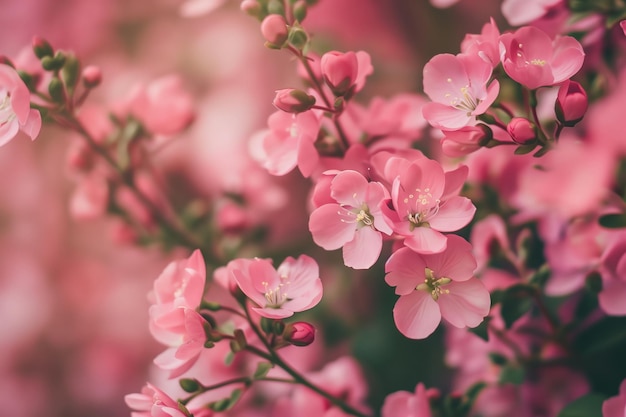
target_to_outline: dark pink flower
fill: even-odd
[[[585,54],[581,45],[577,40],[569,36],[562,36],[552,39],[543,31],[535,27],[523,27],[512,33],[506,33],[501,36],[501,61],[506,72],[511,78],[530,89],[534,89],[544,86],[556,85],[572,77],[582,66]]]
[[[559,88],[557,99],[555,105],[555,112],[558,120],[566,126],[573,126],[578,123],[582,119],[586,112],[588,107],[588,100],[587,93],[579,83],[567,79]]]
[[[527,119],[522,117],[515,117],[510,120],[507,126],[507,130],[513,141],[519,144],[526,144],[536,139],[537,135],[535,125]]]
[[[271,261],[267,259],[236,259],[226,266],[245,295],[257,305],[253,310],[263,317],[279,319],[289,317],[296,312],[307,310],[318,304],[322,296],[322,285],[319,275],[319,268],[314,259],[302,254],[297,260],[289,256],[276,270],[272,265]]]

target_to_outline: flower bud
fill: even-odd
[[[65,98],[64,93],[64,89],[63,84],[60,79],[55,77],[50,80],[48,87],[48,92],[52,100],[59,103],[64,101]]]
[[[310,345],[314,341],[315,337],[315,328],[310,323],[304,322],[295,322],[287,325],[283,334],[283,338],[287,341],[296,346],[301,346],[301,347]]]
[[[81,66],[80,61],[72,54],[68,54],[66,57],[65,62],[61,70],[61,74],[65,83],[66,87],[71,90],[75,87],[79,79],[80,68]]]
[[[587,93],[580,84],[574,81],[568,80],[560,85],[555,106],[555,111],[557,118],[564,126],[571,127],[578,123],[583,117],[586,112],[588,105]]]
[[[529,143],[536,139],[536,132],[535,125],[525,118],[519,117],[514,117],[509,123],[507,127],[507,131],[511,137],[516,143],[524,145]]]
[[[93,88],[97,86],[101,83],[102,79],[102,73],[99,67],[93,65],[89,65],[83,69],[82,74],[83,83],[86,88]]]
[[[276,14],[272,14],[263,19],[261,26],[261,31],[267,42],[267,47],[280,48],[287,41],[289,33],[285,19],[280,15]]]
[[[299,0],[294,4],[293,9],[293,13],[294,17],[298,22],[302,22],[306,17],[308,9],[307,2],[303,0]]]
[[[356,54],[353,52],[342,53],[333,51],[323,55],[321,59],[321,71],[325,81],[335,95],[340,96],[345,95],[355,83],[358,73],[358,60]]]
[[[34,36],[32,44],[34,53],[38,59],[42,59],[43,57],[50,56],[50,57],[54,55],[54,51],[51,45],[45,40],[38,36]]]
[[[301,90],[293,89],[282,89],[276,91],[276,95],[273,101],[273,105],[279,109],[288,113],[298,113],[309,110],[314,105],[316,101],[315,97],[312,96]]]
[[[452,157],[459,157],[467,155],[479,149],[483,146],[487,146],[493,137],[493,133],[490,127],[482,123],[475,126],[466,126],[460,129],[453,131],[443,131],[444,136],[442,139],[442,150],[445,155]]]
[[[261,16],[262,8],[260,4],[257,0],[243,0],[241,4],[240,5],[240,10],[246,13],[251,16],[259,18]]]

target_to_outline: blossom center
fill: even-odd
[[[0,126],[12,121],[16,116],[11,106],[10,101],[10,95],[5,91],[0,90]]]
[[[433,270],[427,267],[425,269],[425,277],[424,282],[416,286],[416,290],[424,291],[428,292],[435,301],[443,294],[449,294],[449,290],[442,287],[448,284],[452,281],[450,278],[444,277],[437,278],[435,275]]]
[[[288,289],[291,283],[286,275],[280,275],[280,282],[275,287],[270,287],[268,281],[263,281],[262,284],[264,288],[264,295],[267,302],[265,308],[272,308],[277,309],[281,308],[284,303],[290,300],[288,297]]]
[[[414,193],[412,193],[403,199],[404,203],[414,206],[408,210],[409,211],[407,216],[408,220],[411,224],[411,228],[424,226],[429,227],[428,220],[435,216],[439,210],[440,204],[440,199],[435,199],[430,189],[428,187],[423,190],[416,188]]]
[[[471,116],[472,112],[479,106],[480,100],[473,97],[470,93],[470,88],[469,84],[467,84],[459,89],[460,94],[447,93],[444,95],[449,101],[450,106],[460,110],[467,111],[467,115]],[[448,78],[447,81],[448,83],[452,83],[452,79]]]

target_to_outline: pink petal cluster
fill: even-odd
[[[227,266],[227,271],[234,279],[243,293],[257,305],[252,309],[263,317],[280,319],[292,316],[296,312],[308,310],[318,304],[321,299],[323,290],[321,281],[319,277],[319,268],[314,259],[302,254],[299,258],[295,259],[291,257],[286,258],[276,270],[272,265],[271,259],[237,259],[230,262]]]
[[[438,326],[442,317],[455,327],[474,327],[480,324],[490,310],[490,295],[482,282],[473,276],[476,265],[470,244],[457,235],[449,235],[446,251],[434,254],[419,254],[407,248],[403,248],[393,253],[386,264],[386,282],[396,288],[395,292],[400,296],[393,310],[394,320],[398,329],[408,338],[419,339],[428,337]]]
[[[540,29],[530,26],[525,26],[512,33],[505,33],[500,37],[501,60],[506,73],[514,80],[530,89],[534,89],[544,86],[556,85],[570,78],[580,70],[584,60],[585,54],[581,45],[577,40],[569,36],[559,36],[554,39]]]
[[[367,76],[373,73],[373,68],[371,64],[371,59],[368,53],[363,51],[355,52],[351,51],[344,53],[336,51],[332,51],[324,54],[321,58],[320,67],[322,76],[326,83],[336,95],[341,96],[350,93],[359,92],[363,87]]]
[[[356,171],[347,170],[341,172],[335,176],[330,185],[332,198],[335,202],[320,206],[312,212],[309,222],[309,227],[315,243],[327,250],[333,250],[343,247],[344,265],[357,269],[367,269],[375,263],[381,252],[383,239],[382,234],[390,235],[392,230],[382,213],[381,206],[384,200],[388,198],[388,193],[382,184],[377,182],[368,182],[366,178]]]
[[[480,34],[466,34],[461,44],[461,53],[480,56],[481,58],[490,63],[495,67],[500,63],[499,41],[500,37],[500,32],[493,18],[491,18],[489,23],[486,23],[483,27]]]
[[[429,394],[437,394],[437,390],[426,390],[424,383],[419,383],[416,387],[414,394],[407,391],[398,391],[391,394],[386,397],[381,411],[383,417],[395,417],[399,416],[410,417],[432,417],[429,401]]]
[[[16,136],[19,131],[23,132],[33,140],[37,137],[41,128],[41,116],[38,111],[30,108],[30,94],[27,87],[14,68],[5,64],[0,64],[0,146],[4,145]]]
[[[423,81],[424,91],[433,102],[424,105],[422,112],[424,117],[432,126],[443,129],[454,130],[475,123],[475,117],[484,113],[495,100],[499,92],[499,82],[495,80],[489,83],[492,73],[492,64],[478,55],[470,54],[441,54],[435,56],[424,66],[423,73],[424,77]]]
[[[125,403],[133,410],[130,417],[187,417],[187,414],[182,411],[179,407],[178,402],[162,391],[148,382],[142,389],[141,393],[129,394],[125,396]]]

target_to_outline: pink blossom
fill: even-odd
[[[484,113],[495,100],[499,92],[499,83],[496,79],[487,86],[492,73],[492,65],[477,55],[463,54],[456,55],[448,54],[439,54],[432,58],[424,67],[423,72],[424,78],[423,83],[425,92],[433,102],[424,105],[422,113],[424,117],[432,126],[443,129],[453,130],[475,123],[475,117]]]
[[[184,317],[184,323],[185,331],[180,337],[180,341],[176,346],[168,348],[154,359],[154,363],[161,369],[169,371],[169,378],[175,378],[181,375],[192,367],[196,362],[204,348],[204,345],[207,339],[204,326],[205,322],[204,318],[194,310],[186,307],[179,307]]]
[[[168,345],[175,345],[179,343],[181,335],[185,334],[186,330],[185,325],[186,320],[183,307],[194,309],[199,307],[202,299],[206,278],[206,267],[200,251],[196,250],[186,259],[170,262],[155,281],[150,297],[153,303],[150,307],[150,331],[157,340]]]
[[[394,222],[393,230],[404,238],[404,244],[416,252],[425,253],[434,253],[443,251],[446,246],[446,236],[440,232],[450,232],[458,230],[468,224],[472,219],[476,209],[468,198],[456,195],[467,175],[467,169],[461,169],[445,173],[438,162],[425,158],[409,164],[399,174],[393,182],[391,195],[395,213],[389,211],[384,213]]]
[[[30,94],[27,87],[18,74],[15,69],[5,64],[0,64],[0,146],[4,145],[16,136],[19,131],[23,132],[33,140],[37,137],[41,128],[41,116],[38,111],[30,108]]]
[[[619,394],[604,401],[602,407],[602,417],[624,417],[626,414],[626,378],[620,385]]]
[[[501,7],[502,13],[510,25],[515,26],[519,26],[530,23],[542,17],[547,13],[549,9],[563,3],[563,0],[504,0]]]
[[[427,338],[437,327],[442,317],[456,327],[476,327],[490,311],[490,295],[484,284],[472,275],[476,267],[476,262],[471,252],[471,245],[463,239],[453,234],[448,239],[448,245],[444,252],[433,254],[419,254],[407,248],[402,248],[392,254],[386,265],[386,282],[390,285],[396,287],[396,294],[401,295],[393,309],[394,320],[398,329],[407,337],[415,339]]]
[[[363,51],[355,52],[351,51],[344,53],[332,51],[324,54],[321,58],[320,66],[322,76],[327,84],[335,94],[341,96],[346,94],[353,90],[353,92],[357,92],[361,90],[365,83],[365,78],[373,72],[373,68],[371,64],[371,59],[368,53]]]
[[[523,27],[512,33],[506,33],[501,36],[501,60],[506,73],[514,80],[530,89],[558,84],[572,77],[582,66],[585,54],[581,45],[577,40],[569,36],[558,36],[553,40],[543,31],[534,27]]]
[[[131,114],[139,120],[150,133],[169,136],[179,133],[189,125],[195,117],[195,112],[191,95],[183,89],[182,80],[178,75],[169,75],[153,81],[148,86],[138,85],[131,93],[129,104]]]
[[[600,306],[607,314],[611,315],[622,316],[626,315],[626,284],[626,233],[619,233],[613,240],[602,256],[601,265],[601,272],[603,279],[603,286],[602,290],[598,295],[598,299]]]
[[[480,34],[466,34],[461,44],[461,52],[464,54],[473,55],[477,55],[495,67],[499,64],[500,60],[499,46],[500,32],[493,18],[491,18],[489,23],[487,23],[483,26]]]
[[[429,394],[436,394],[436,391],[426,390],[423,383],[419,383],[416,387],[415,392],[411,393],[406,391],[398,391],[388,395],[385,399],[381,412],[383,417],[432,417],[429,401]]]
[[[132,410],[131,417],[188,417],[179,407],[178,402],[159,389],[149,383],[147,383],[142,389],[141,393],[129,394],[125,396],[125,402]]]
[[[322,298],[322,285],[319,275],[319,268],[314,259],[302,254],[297,260],[288,256],[276,270],[272,265],[271,260],[265,259],[238,259],[230,262],[227,266],[228,271],[232,274],[243,293],[257,305],[253,310],[264,317],[276,319],[290,317],[296,312],[307,310],[315,306]]]
[[[389,236],[392,231],[382,213],[380,206],[383,200],[388,197],[388,192],[379,182],[368,182],[366,178],[356,171],[342,171],[331,182],[331,197],[337,202],[323,205],[312,212],[309,222],[309,228],[313,236],[315,243],[327,250],[333,250],[343,247],[344,265],[357,269],[366,269],[372,266],[379,257],[382,247],[382,232]]]

